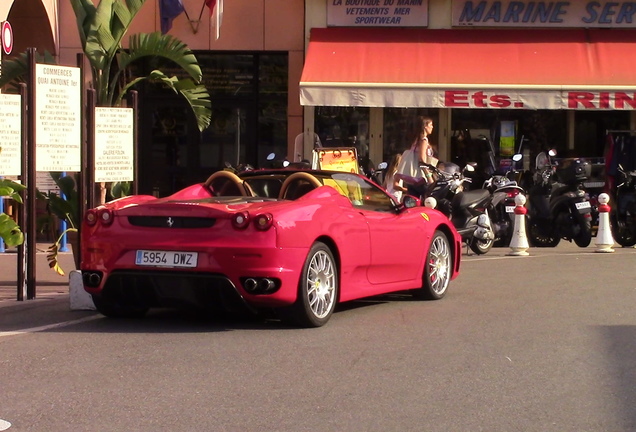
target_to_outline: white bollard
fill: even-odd
[[[510,244],[511,251],[506,255],[511,256],[528,256],[529,254],[527,251],[529,247],[525,227],[525,217],[527,210],[525,207],[526,199],[524,195],[520,194],[515,197],[515,202],[516,206],[514,210],[515,217],[514,218],[514,222],[513,233]]]
[[[69,272],[69,286],[70,308],[72,310],[94,310],[96,309],[92,299],[92,296],[84,290],[84,288],[81,271],[77,270],[73,270]]]
[[[610,199],[608,193],[601,193],[598,198],[599,204],[599,223],[595,242],[596,248],[595,252],[611,253],[615,250],[611,248],[614,244],[614,240],[611,232],[611,228],[609,218],[610,207],[608,204]]]

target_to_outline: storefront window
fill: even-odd
[[[257,165],[262,168],[272,163],[267,160],[268,154],[273,153],[277,159],[283,159],[287,154],[287,135],[288,61],[286,55],[260,55],[259,66],[258,128]]]
[[[365,107],[316,107],[315,130],[323,147],[355,147],[362,167],[365,170],[369,169],[369,155],[369,127],[370,109]]]
[[[414,108],[384,108],[384,115],[383,144],[383,161],[390,161],[393,155],[397,153],[401,153],[412,145],[411,129],[414,121],[418,116],[430,117],[433,121],[433,125],[437,126],[438,113],[436,109]],[[436,131],[435,130],[429,139],[432,146],[437,149],[438,140]]]
[[[630,129],[630,115],[628,111],[596,111],[592,112],[586,111],[575,112],[575,146],[579,156],[590,158],[595,157],[601,157],[605,156],[605,151],[607,131],[617,131],[622,130],[626,131]]]
[[[204,181],[210,174],[225,167],[226,163],[234,166],[248,164],[256,168],[268,167],[267,154],[274,153],[280,158],[287,156],[288,56],[285,52],[255,53],[226,53],[196,52],[203,74],[203,81],[210,95],[212,106],[211,125],[201,133],[197,128],[192,110],[182,98],[158,86],[145,82],[141,84],[140,111],[142,115],[140,130],[140,156],[146,163],[140,165],[140,192],[153,193],[163,196],[174,192],[184,185]],[[140,70],[136,75],[146,74],[153,69],[159,68],[168,74],[184,77],[183,71],[173,65],[157,63],[153,58],[137,65]]]
[[[459,109],[452,112],[451,137],[451,160],[461,166],[469,162],[476,162],[481,169],[488,172],[499,168],[503,161],[509,160],[513,154],[524,151],[532,162],[538,152],[551,148],[555,148],[559,154],[567,152],[567,112],[560,110],[538,110],[534,111],[514,110]]]

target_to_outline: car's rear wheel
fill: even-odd
[[[316,242],[311,248],[304,265],[299,284],[297,300],[294,305],[281,311],[280,315],[285,320],[303,327],[319,327],[327,323],[334,311],[338,296],[339,283],[337,263],[330,248],[322,242]]]
[[[435,300],[443,298],[446,293],[452,274],[453,259],[449,241],[445,234],[440,231],[435,231],[429,249],[425,265],[422,287],[412,291],[414,297],[419,299],[430,300]]]
[[[112,318],[142,318],[148,312],[148,308],[142,307],[138,307],[130,305],[126,305],[104,298],[100,295],[92,295],[93,302],[97,311],[103,315]]]

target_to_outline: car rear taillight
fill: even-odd
[[[264,213],[256,216],[254,222],[255,228],[262,231],[268,230],[272,225],[273,223],[273,216],[269,213]]]
[[[84,219],[89,226],[95,226],[98,222],[104,226],[109,226],[113,223],[114,219],[114,214],[112,210],[105,208],[99,209],[92,209],[88,210],[85,214]]]
[[[85,215],[85,219],[86,223],[90,226],[94,226],[97,222],[98,219],[96,211],[91,209],[87,211]]]
[[[108,226],[112,224],[114,220],[114,216],[112,210],[108,209],[100,209],[97,213],[97,217],[100,223],[105,226]]]
[[[238,212],[232,216],[232,225],[237,229],[245,229],[249,224],[250,220],[250,216],[248,212]]]

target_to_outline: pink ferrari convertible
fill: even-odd
[[[328,321],[338,303],[398,291],[409,291],[418,299],[440,299],[445,296],[450,281],[458,275],[461,255],[461,239],[446,217],[438,211],[417,205],[419,201],[411,197],[398,204],[381,188],[361,175],[343,172],[283,169],[250,171],[237,175],[229,171],[215,172],[205,183],[193,185],[165,198],[143,195],[131,196],[112,201],[86,212],[81,229],[81,269],[85,290],[92,295],[97,310],[107,316],[143,316],[149,308],[191,306],[199,308],[232,307],[238,303],[252,311],[273,310],[282,320],[306,327],[320,327]]]

